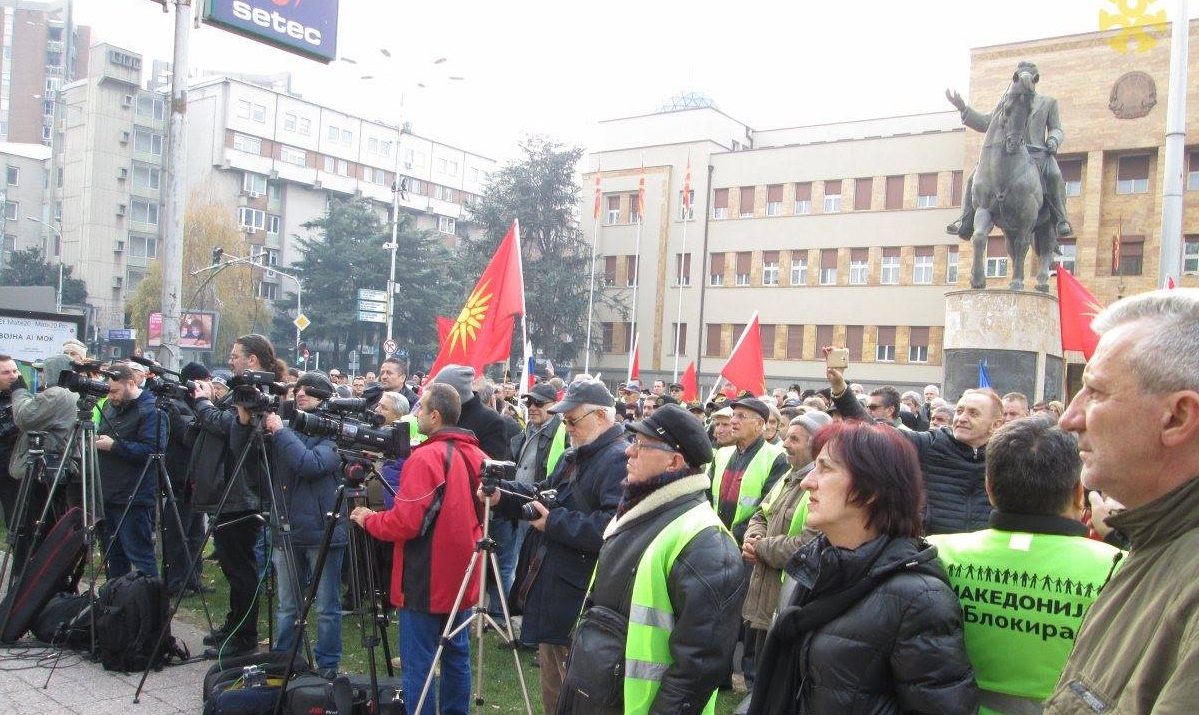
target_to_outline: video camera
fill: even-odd
[[[540,491],[531,496],[505,490],[500,488],[500,482],[506,480],[512,482],[515,478],[517,465],[512,461],[484,460],[480,476],[482,493],[486,496],[494,494],[497,489],[504,492],[529,501],[521,507],[521,518],[527,521],[535,521],[541,516],[531,502],[541,502],[549,511],[562,506],[557,497],[558,493],[556,489],[551,489]]]
[[[246,370],[228,381],[232,404],[254,412],[266,412],[278,405],[278,396],[287,395],[287,385],[276,382],[275,372]]]
[[[391,459],[407,458],[411,448],[411,437],[410,422],[398,421],[386,426],[373,426],[345,415],[296,411],[291,420],[291,428],[310,436],[327,437],[333,439],[340,449],[353,449],[358,446],[368,451],[378,452]]]
[[[59,376],[58,386],[63,387],[82,396],[98,398],[107,396],[109,392],[108,383],[102,380],[91,379],[86,375],[99,374],[109,379],[117,379],[117,374],[102,370],[101,363],[94,361],[81,363],[72,362],[70,371],[63,370]]]
[[[184,400],[192,395],[196,386],[193,381],[182,381],[180,373],[167,369],[155,360],[149,359],[134,355],[129,355],[128,361],[144,366],[151,375],[146,378],[144,388],[156,395],[167,399]]]

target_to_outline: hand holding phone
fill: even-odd
[[[847,368],[849,364],[849,352],[847,348],[841,348],[835,347],[828,350],[826,354],[826,367],[843,370]]]

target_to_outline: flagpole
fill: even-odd
[[[686,264],[687,255],[686,248],[688,223],[690,219],[689,215],[693,209],[689,194],[690,188],[691,151],[690,145],[688,149],[687,168],[683,191],[683,202],[684,208],[681,252],[677,272],[678,303],[676,316],[674,348],[674,360],[672,381],[677,382],[679,365],[683,299],[683,269]]]
[[[524,289],[523,254],[518,218],[514,218],[512,228],[514,234],[516,246],[516,259],[522,286],[521,293],[521,314],[522,370],[521,387],[518,395],[528,393],[528,378],[531,373],[529,362],[531,355],[531,345],[528,338],[526,297]]]
[[[718,391],[725,381],[724,377],[718,374],[708,397],[705,401],[704,404],[710,403]],[[698,380],[698,374],[697,376],[697,382]]]
[[[599,227],[599,220],[601,193],[601,169],[598,165],[595,183],[595,201],[593,215],[593,237],[591,249],[590,287],[588,297],[588,313],[584,366],[584,373],[589,373],[589,362],[590,358],[593,323],[593,308],[595,288],[596,258]]]
[[[636,273],[634,278],[630,327],[630,334],[637,335],[637,301],[639,285],[640,261],[640,249],[644,216],[644,152],[642,152],[642,163],[637,198],[638,207],[637,214],[638,219],[635,237],[635,249],[634,253],[636,264]],[[630,350],[630,366],[632,363],[632,354]]]

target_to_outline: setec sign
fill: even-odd
[[[338,0],[206,0],[203,17],[205,22],[320,62],[328,63],[336,58]]]

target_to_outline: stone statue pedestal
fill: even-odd
[[[1052,295],[1030,291],[990,290],[960,290],[947,293],[942,363],[943,367],[942,396],[955,401],[964,390],[979,387],[979,360],[986,360],[992,389],[1000,395],[1010,392],[1019,392],[1028,396],[1030,405],[1041,400],[1063,400],[1065,364],[1061,347],[1058,299]]]

